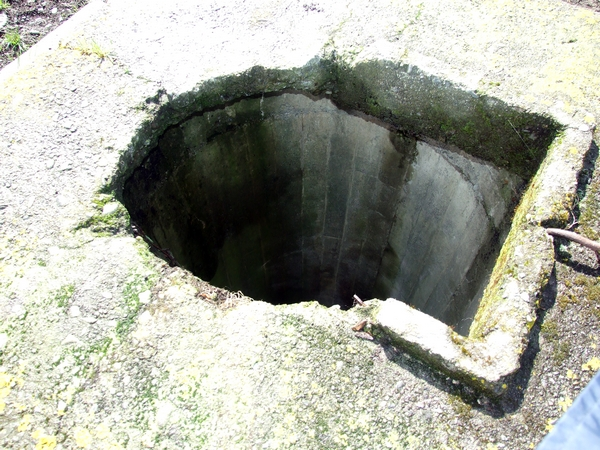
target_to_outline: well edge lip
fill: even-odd
[[[498,399],[505,395],[512,380],[522,367],[521,356],[529,344],[534,323],[539,319],[539,301],[554,266],[553,242],[545,233],[544,223],[555,220],[570,204],[576,193],[577,177],[583,166],[583,157],[593,143],[592,132],[583,132],[574,128],[568,128],[552,142],[547,155],[524,195],[524,200],[529,193],[530,201],[522,201],[515,214],[510,232],[512,247],[508,237],[502,250],[510,252],[505,262],[494,268],[494,273],[503,283],[486,292],[488,313],[487,321],[494,323],[484,332],[472,332],[466,337],[460,336],[444,323],[395,299],[380,300],[376,299],[365,302],[366,308],[358,314],[369,317],[371,330],[375,336],[379,335],[447,375],[469,385],[477,391]],[[404,312],[412,316],[399,328],[390,325],[382,314],[389,312],[389,302],[401,303]],[[428,323],[433,324],[435,339],[419,339],[414,332]],[[523,268],[533,262],[537,262],[525,276],[510,273],[511,267]],[[565,168],[560,181],[556,179],[556,173],[552,171],[552,166],[559,163]],[[500,337],[504,345],[494,345],[492,341]],[[513,309],[514,315],[507,314],[507,309]],[[514,326],[507,327],[512,318]]]

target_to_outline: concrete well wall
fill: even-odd
[[[240,101],[223,108],[193,116],[166,131],[143,164],[125,184],[124,198],[133,219],[164,248],[169,248],[179,263],[207,281],[276,304],[317,299],[323,305],[351,306],[353,293],[363,298],[398,298],[445,322],[462,327],[466,333],[504,234],[513,196],[523,182],[519,177],[462,153],[404,135],[337,108],[330,100],[289,93]]]

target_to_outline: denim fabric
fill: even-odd
[[[538,446],[536,450],[600,450],[600,372],[598,372],[568,410],[559,420],[551,431]]]

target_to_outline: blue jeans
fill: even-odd
[[[559,420],[551,431],[543,440],[537,448],[537,450],[600,450],[600,372],[598,372],[582,392],[578,396],[573,404]]]

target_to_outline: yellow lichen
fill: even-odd
[[[18,376],[14,376],[5,372],[0,372],[0,413],[2,413],[6,406],[5,398],[8,398],[13,386],[17,385],[22,388],[24,380]],[[23,373],[21,369],[19,373]]]
[[[32,417],[30,414],[25,414],[21,420],[17,428],[18,432],[22,432],[26,431],[30,424]]]
[[[102,423],[97,426],[95,430],[95,434],[98,439],[103,440],[110,438],[112,434],[109,428],[106,424]]]
[[[38,429],[31,434],[32,438],[38,440],[35,447],[35,450],[52,450],[56,447],[57,443],[56,436],[51,435],[47,435],[42,429]]]
[[[593,25],[597,24],[600,21],[593,12],[585,9],[582,9],[577,12],[578,13],[574,16],[579,19],[584,19],[588,24]]]
[[[563,399],[559,400],[558,404],[559,408],[562,412],[566,412],[573,402],[573,400],[569,397],[568,396]]]
[[[600,369],[600,360],[598,357],[594,357],[591,359],[586,363],[582,365],[582,370],[589,371],[587,370],[596,371]]]
[[[77,427],[74,432],[74,438],[78,447],[83,448],[88,448],[92,444],[93,438],[91,433],[85,428]]]

